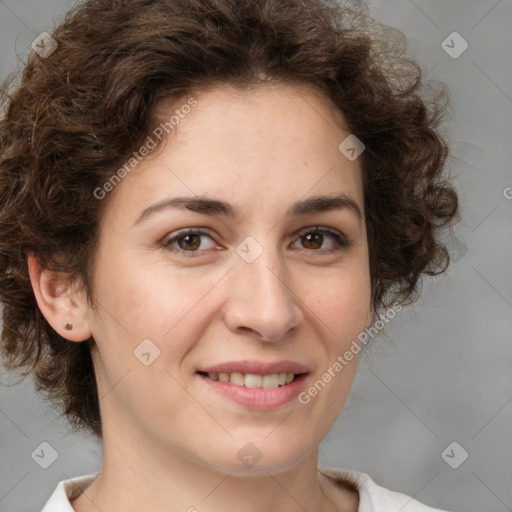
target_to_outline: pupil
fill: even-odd
[[[185,240],[188,239],[189,241],[187,241],[185,242],[186,246],[185,248],[197,248],[197,241],[196,239],[196,244],[193,243],[193,241],[191,245],[189,242],[191,238],[192,239],[197,238],[197,235],[190,235],[190,234],[182,237],[181,240]]]
[[[308,244],[312,243],[314,245],[316,244],[313,242],[311,242],[311,238],[314,237],[320,237],[323,235],[317,234],[310,234],[306,235],[307,242],[305,243]],[[311,248],[310,246],[309,248]]]

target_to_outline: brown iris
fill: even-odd
[[[181,249],[185,250],[192,249],[190,250],[198,249],[200,245],[201,241],[201,239],[200,235],[196,234],[188,234],[183,236],[178,239],[178,243]],[[194,239],[195,238],[196,239],[196,243],[191,243],[190,245],[187,241],[185,246],[183,247],[181,241],[187,238],[190,242],[190,239]]]
[[[310,233],[301,237],[304,241],[305,238],[307,240],[306,244],[302,244],[304,245],[306,249],[317,249],[321,247],[323,239],[323,235],[320,233]],[[315,236],[317,241],[319,237],[320,239],[320,246],[316,246],[315,242],[311,242],[311,238],[313,238]],[[314,247],[310,246],[314,244]]]

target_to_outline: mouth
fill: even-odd
[[[274,389],[289,384],[295,380],[298,376],[303,374],[289,373],[284,372],[262,375],[251,373],[231,372],[233,373],[221,372],[206,372],[198,371],[199,374],[212,380],[226,383],[230,383],[236,386],[242,386],[254,389],[258,388],[269,389]]]
[[[206,368],[201,368],[196,373],[201,380],[208,386],[209,391],[235,402],[249,409],[255,409],[266,410],[282,406],[292,402],[299,394],[309,373],[309,369],[300,364],[289,361],[283,361],[275,363],[264,363],[256,361],[249,362],[243,361],[222,364]]]

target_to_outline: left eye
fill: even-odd
[[[349,245],[345,238],[340,234],[331,230],[315,228],[299,233],[299,240],[302,240],[302,250],[311,250],[315,252],[330,253],[341,250]],[[180,252],[188,256],[192,256],[196,253],[201,252],[200,248],[207,249],[215,248],[215,243],[212,238],[208,233],[198,230],[187,230],[179,233],[172,237],[165,240],[162,244],[165,248],[176,252]],[[204,248],[200,237],[206,237],[210,239],[211,243],[210,247]],[[322,247],[326,237],[334,241],[331,248]]]
[[[302,238],[304,246],[304,239],[305,239],[306,249],[310,250],[314,250],[317,252],[325,252],[330,253],[338,251],[344,248],[348,247],[349,243],[347,241],[342,235],[330,230],[325,229],[315,228],[316,229],[304,231],[299,234],[299,240]],[[323,242],[326,236],[334,240],[333,247],[329,248],[316,247],[318,244],[318,240],[320,240],[320,246],[323,246]],[[318,251],[318,249],[322,249],[322,251]]]

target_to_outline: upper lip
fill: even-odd
[[[291,361],[287,361],[267,362],[254,360],[252,361],[234,361],[218,364],[197,370],[208,373],[233,373],[237,372],[247,374],[266,375],[278,373],[296,373],[294,374],[308,373],[309,371],[307,367],[299,363]]]

